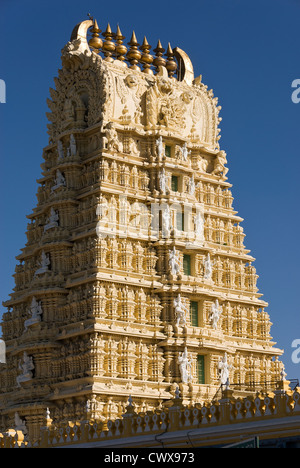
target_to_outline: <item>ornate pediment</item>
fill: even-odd
[[[178,48],[173,51],[169,45],[165,60],[163,56],[164,49],[160,46],[155,49],[157,55],[154,59],[149,52],[151,47],[145,40],[139,51],[135,36],[131,38],[129,50],[126,54],[119,28],[116,34],[111,33],[110,27],[103,35],[108,39],[103,42],[99,37],[98,24],[89,20],[77,25],[72,34],[71,39],[62,50],[62,68],[55,80],[56,90],[50,90],[52,99],[47,101],[52,112],[47,114],[50,121],[49,128],[50,141],[54,143],[62,132],[86,128],[99,123],[105,125],[112,121],[129,126],[138,126],[140,131],[155,131],[160,130],[177,134],[179,138],[189,140],[193,144],[206,147],[211,150],[219,149],[219,113],[220,109],[217,105],[217,100],[199,78],[194,79],[193,68],[190,60],[185,52]],[[87,34],[91,27],[92,37],[88,42]],[[174,72],[180,64],[180,71]]]

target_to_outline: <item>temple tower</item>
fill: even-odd
[[[231,386],[237,396],[271,388],[279,378],[284,366],[277,358],[283,353],[275,345],[270,334],[271,321],[258,289],[254,259],[244,245],[243,220],[234,209],[225,153],[219,146],[219,101],[199,77],[195,78],[192,64],[186,53],[179,48],[163,48],[159,40],[153,51],[146,38],[139,45],[134,31],[129,42],[125,43],[120,28],[114,34],[109,24],[102,35],[96,20],[87,20],[77,25],[62,52],[62,65],[50,94],[48,120],[49,145],[43,151],[42,175],[38,182],[37,205],[28,217],[27,242],[17,259],[14,290],[5,305],[2,328],[6,349],[6,364],[0,364],[0,386],[1,430],[22,421],[34,437],[49,418],[55,421],[116,418],[122,414],[130,394],[139,410],[159,408],[174,395],[178,386],[185,404],[212,399],[222,384]]]

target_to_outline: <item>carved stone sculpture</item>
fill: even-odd
[[[44,227],[44,232],[54,227],[58,227],[59,217],[58,211],[55,211],[51,206],[50,215],[46,225]]]
[[[186,384],[192,382],[192,359],[188,358],[187,348],[185,346],[184,352],[180,353],[178,359],[181,377],[182,382]]]
[[[39,262],[40,266],[40,268],[39,269],[35,271],[35,276],[40,275],[48,271],[49,270],[50,262],[49,255],[47,254],[43,251],[41,257],[41,261]]]
[[[25,331],[27,331],[29,327],[38,323],[41,321],[41,316],[43,312],[42,310],[41,301],[37,301],[35,297],[33,297],[30,308],[29,312],[31,316],[31,318],[26,320],[24,323]]]
[[[16,379],[18,387],[21,387],[21,384],[26,382],[32,379],[33,378],[33,374],[32,372],[35,368],[32,356],[28,356],[26,352],[24,350],[23,357],[23,363],[20,359],[18,368],[21,373]]]
[[[219,372],[219,376],[220,384],[226,386],[226,389],[230,388],[229,387],[229,371],[232,367],[233,366],[229,365],[227,356],[227,352],[225,352],[224,357],[220,360],[218,364]]]
[[[172,275],[178,275],[180,272],[180,261],[179,256],[176,250],[175,245],[171,251],[169,251],[169,265],[170,271]]]
[[[177,328],[179,325],[185,326],[187,322],[186,318],[188,313],[188,310],[187,307],[183,304],[180,293],[174,300],[173,302],[175,311],[176,320],[176,324]]]
[[[212,326],[215,331],[218,327],[218,323],[220,316],[222,312],[222,307],[219,306],[219,304],[218,299],[216,299],[215,303],[213,303],[211,307],[210,320]]]

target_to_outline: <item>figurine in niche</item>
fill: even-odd
[[[0,364],[3,363],[1,364],[6,364],[6,345],[4,341],[5,340],[0,339]]]
[[[44,251],[42,252],[41,261],[39,262],[40,268],[35,272],[35,276],[38,275],[42,274],[48,271],[49,269],[50,261],[49,256],[47,253],[46,255]]]
[[[222,150],[217,153],[216,158],[214,164],[214,168],[212,172],[212,174],[225,178],[226,175],[229,169],[225,167],[226,162],[227,164],[226,152]]]
[[[26,421],[21,419],[18,413],[16,411],[15,416],[15,431],[20,431],[26,436],[28,432],[26,425]]]
[[[64,158],[64,150],[63,145],[61,140],[58,140],[57,144],[58,156],[58,160],[63,160]]]
[[[159,159],[161,159],[164,155],[164,149],[162,137],[161,135],[156,141],[157,153]]]
[[[222,307],[219,306],[219,303],[217,298],[214,304],[212,304],[211,308],[210,319],[212,327],[216,330],[218,327],[218,322],[220,317],[222,313]]]
[[[220,383],[222,386],[226,386],[226,389],[229,389],[229,371],[232,367],[233,366],[229,365],[227,358],[227,354],[226,351],[224,357],[220,360],[218,364],[220,379]]]
[[[164,237],[169,237],[170,231],[171,227],[172,229],[171,222],[171,217],[170,208],[168,204],[167,203],[162,212],[162,222],[163,220],[162,227],[162,233]]]
[[[166,175],[165,170],[163,167],[159,174],[159,187],[162,193],[165,194],[167,189],[167,179]]]
[[[18,387],[20,387],[22,382],[26,382],[32,379],[33,375],[32,370],[36,369],[35,368],[32,356],[28,356],[26,352],[24,350],[23,358],[23,362],[22,364],[20,359],[19,363],[18,368],[21,372],[21,373],[16,379]]]
[[[103,147],[110,151],[115,150],[119,151],[117,152],[122,152],[123,150],[123,146],[118,137],[117,131],[116,131],[112,122],[109,122],[106,126],[105,131],[105,135],[103,138]]]
[[[70,139],[70,144],[69,149],[71,158],[72,156],[76,156],[77,150],[76,142],[75,138],[73,134],[71,134]]]
[[[57,169],[56,173],[55,182],[54,180],[55,184],[51,189],[51,193],[52,192],[58,188],[66,185],[66,182],[64,177],[61,172]]]
[[[195,193],[196,186],[195,183],[194,178],[194,174],[193,174],[189,181],[189,194],[193,196]]]
[[[41,316],[43,312],[42,310],[41,303],[40,301],[37,301],[35,297],[33,297],[29,311],[32,317],[24,322],[25,330],[26,331],[27,331],[29,327],[37,323],[41,322]]]
[[[181,153],[182,157],[182,158],[185,162],[186,161],[188,160],[188,156],[191,152],[191,150],[188,150],[186,141],[181,148],[180,146],[179,149]]]
[[[204,278],[210,280],[212,279],[212,274],[213,272],[212,267],[212,263],[210,257],[210,255],[209,252],[205,260],[204,265]]]
[[[177,321],[175,326],[179,327],[180,323],[182,326],[185,326],[187,322],[186,323],[186,319],[188,312],[188,308],[183,304],[180,293],[177,297],[177,298],[174,299],[173,304],[175,309]]]
[[[180,353],[178,359],[178,360],[180,371],[182,382],[186,384],[192,381],[192,359],[188,359],[187,350],[186,346],[184,352]]]
[[[50,216],[48,220],[46,225],[44,227],[44,232],[49,229],[53,228],[54,227],[58,227],[59,217],[58,211],[55,211],[51,206]]]
[[[194,223],[195,225],[195,232],[196,238],[195,240],[203,243],[205,241],[204,234],[204,217],[203,213],[199,212],[195,215]]]
[[[169,250],[169,266],[172,275],[178,275],[180,272],[180,260],[174,245],[172,252],[171,250],[170,252]]]

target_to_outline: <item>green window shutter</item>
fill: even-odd
[[[197,376],[198,384],[205,384],[205,372],[204,359],[204,355],[198,355],[197,358]]]
[[[183,267],[184,275],[190,276],[191,274],[191,256],[186,254],[184,254],[183,257]]]
[[[199,326],[198,321],[198,302],[192,301],[190,303],[190,321],[192,326],[197,327]]]
[[[178,190],[178,177],[176,176],[172,176],[171,181],[171,190],[175,192],[179,191]]]
[[[165,156],[167,157],[171,157],[171,146],[167,145],[165,147]]]

